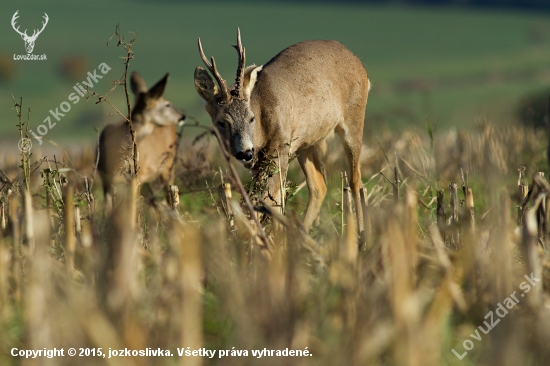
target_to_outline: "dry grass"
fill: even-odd
[[[215,146],[183,144],[176,172],[183,178],[179,215],[156,196],[140,197],[136,183],[130,183],[128,192],[118,192],[119,206],[111,217],[103,218],[101,194],[87,191],[84,176],[91,181],[93,169],[92,153],[70,154],[52,161],[30,159],[29,192],[17,158],[5,155],[0,164],[2,179],[0,186],[0,364],[7,365],[381,365],[546,365],[550,360],[550,310],[546,203],[549,185],[539,177],[532,186],[530,176],[544,166],[544,137],[532,132],[480,123],[478,131],[436,133],[432,149],[429,139],[415,133],[386,133],[365,144],[362,169],[368,191],[368,227],[372,229],[360,251],[352,214],[345,214],[341,223],[340,160],[339,149],[328,155],[329,192],[318,227],[305,235],[293,210],[305,208],[301,194],[287,202],[286,217],[275,212],[267,250],[260,241],[244,207],[217,188],[221,181],[234,183]],[[70,348],[139,349],[171,350],[173,357],[135,357],[115,358],[79,357],[24,359],[9,356],[12,349]],[[532,271],[541,281],[486,335],[479,331],[481,342],[472,338],[478,326],[486,328],[484,316],[512,294]],[[249,357],[176,357],[177,349],[248,350]],[[516,168],[527,166],[530,195],[519,227],[516,207],[519,203]],[[307,348],[312,357],[253,357],[251,350],[292,348],[300,351]],[[438,222],[436,193],[443,188],[445,217],[455,219]],[[451,215],[449,183],[458,182],[456,214]],[[462,355],[467,338],[475,347],[460,361],[450,349]],[[465,203],[462,184],[473,191],[475,205]],[[297,169],[288,174],[298,184]],[[396,190],[393,167],[399,168]],[[400,192],[396,204],[393,194]]]

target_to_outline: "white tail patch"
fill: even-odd
[[[371,79],[367,79],[368,85],[368,90],[370,93],[371,87],[372,86],[370,80]]]

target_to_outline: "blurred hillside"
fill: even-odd
[[[447,5],[482,7],[496,7],[505,8],[528,9],[550,9],[550,3],[546,0],[404,0],[403,3],[424,4]]]
[[[447,1],[448,6],[429,7],[408,5],[406,1],[374,2],[272,2],[122,1],[71,2],[60,0],[48,3],[33,0],[22,3],[10,0],[3,3],[0,26],[4,35],[0,42],[0,145],[19,140],[12,98],[23,96],[24,107],[31,107],[31,127],[39,124],[72,93],[74,84],[86,80],[86,74],[105,62],[113,69],[93,87],[98,93],[105,94],[122,73],[122,49],[113,41],[107,43],[117,24],[129,38],[131,30],[138,33],[131,70],[138,70],[151,85],[169,71],[171,76],[166,93],[167,98],[204,123],[210,122],[193,87],[193,70],[201,63],[197,49],[197,37],[201,37],[207,55],[214,55],[223,76],[231,83],[234,78],[237,58],[233,47],[237,27],[241,27],[248,63],[263,64],[288,45],[307,39],[335,39],[347,46],[364,62],[373,85],[367,108],[367,132],[383,128],[422,127],[427,119],[443,128],[469,128],[482,117],[500,124],[511,124],[516,120],[515,109],[522,96],[546,88],[550,83],[550,21],[544,13],[519,11],[513,9],[457,7],[455,1]],[[47,138],[61,143],[93,142],[96,135],[93,128],[118,120],[107,105],[81,100],[47,134]],[[40,26],[45,11],[49,17],[49,23],[36,42],[34,54],[47,54],[47,61],[13,61],[13,55],[25,54],[24,43],[9,22],[17,9],[20,16],[17,24],[32,31]],[[110,96],[115,105],[123,109],[122,89]],[[479,2],[459,1],[467,5]]]
[[[540,9],[550,9],[550,3],[546,0],[302,0],[299,2],[312,2],[319,3],[320,1],[337,3],[374,4],[394,4],[401,5],[405,4],[414,5],[429,5],[446,6],[471,7],[482,7],[507,8],[531,10]],[[275,0],[261,0],[264,2],[280,2]],[[177,0],[163,0],[169,2],[177,2]]]

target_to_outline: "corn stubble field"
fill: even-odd
[[[293,211],[305,208],[299,194],[287,201],[286,218],[273,217],[269,246],[265,248],[235,197],[231,201],[220,186],[220,170],[226,183],[232,181],[214,143],[182,146],[176,168],[183,197],[177,213],[158,195],[141,197],[134,182],[127,193],[119,192],[121,204],[111,217],[103,217],[101,193],[88,191],[93,175],[93,150],[49,160],[38,156],[6,157],[2,163],[0,260],[0,364],[74,364],[74,358],[26,359],[10,357],[11,349],[75,348],[130,349],[163,349],[177,355],[177,348],[248,351],[249,356],[219,357],[116,358],[78,357],[78,365],[174,365],[443,365],[545,365],[548,361],[550,319],[546,204],[550,187],[541,176],[518,183],[517,167],[527,166],[527,176],[544,166],[544,134],[512,128],[503,129],[481,122],[478,131],[428,134],[390,133],[369,137],[364,146],[362,169],[368,190],[366,224],[368,232],[359,250],[353,215],[348,210],[339,175],[341,155],[336,148],[328,157],[329,191],[319,225],[307,236]],[[541,281],[486,335],[478,330],[481,342],[470,337],[478,326],[492,323],[485,315],[512,294],[531,272]],[[313,357],[252,357],[251,350],[287,348],[301,350],[307,349]],[[466,338],[475,346],[461,361],[450,351],[462,355]],[[460,186],[467,183],[475,200],[463,200]],[[394,167],[398,168],[398,182],[395,186]],[[442,193],[443,203],[438,204],[437,191]],[[298,176],[296,166],[289,177]]]
[[[262,239],[235,187],[236,183],[213,137],[181,142],[175,170],[182,200],[167,204],[155,186],[141,192],[134,179],[128,183],[128,192],[118,192],[118,206],[111,216],[103,216],[103,196],[95,179],[94,147],[46,159],[36,153],[5,155],[0,164],[0,365],[49,365],[277,365],[546,365],[550,357],[550,310],[547,208],[550,186],[538,171],[546,169],[544,133],[479,121],[477,130],[439,132],[428,126],[427,132],[384,133],[366,136],[362,156],[366,232],[359,238],[345,184],[342,149],[337,141],[326,158],[329,189],[318,224],[308,235],[302,229],[298,214],[305,208],[306,188],[296,193],[302,180],[297,162],[291,166],[284,217],[276,207],[267,228],[268,242]],[[11,349],[46,349],[91,348],[145,350],[169,350],[173,357],[77,357],[27,359],[10,356]],[[309,350],[309,357],[253,357],[252,350]],[[177,357],[177,348],[195,350],[218,350],[214,357]],[[518,300],[501,319],[495,310],[515,293]],[[522,297],[521,283],[530,275],[540,280]]]

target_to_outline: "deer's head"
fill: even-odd
[[[242,45],[240,33],[238,28],[237,45],[233,45],[237,50],[239,59],[235,84],[230,88],[218,72],[214,58],[209,62],[203,51],[200,39],[198,41],[199,52],[202,60],[215,79],[217,84],[206,70],[201,67],[197,67],[194,74],[195,88],[206,104],[206,109],[212,119],[213,124],[228,143],[232,155],[245,164],[251,163],[254,157],[254,129],[255,117],[250,107],[250,96],[262,67],[253,65],[245,69],[245,50]]]
[[[185,115],[183,114],[168,101],[163,96],[169,75],[168,73],[152,87],[148,89],[145,82],[137,72],[133,72],[131,76],[131,89],[135,96],[135,105],[132,113],[132,117],[138,136],[147,135],[153,130],[154,126],[166,126],[181,125],[185,119]]]
[[[25,43],[25,47],[28,54],[32,53],[36,40],[39,34],[43,31],[47,24],[49,19],[46,12],[44,16],[45,21],[42,24],[42,29],[38,30],[34,30],[33,34],[30,36],[27,35],[26,28],[24,32],[19,31],[19,26],[16,27],[16,20],[19,16],[18,15],[18,10],[13,15],[11,23],[14,30],[19,34],[20,34]]]

